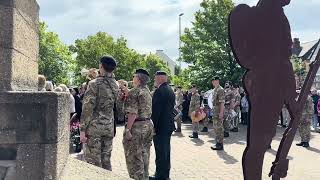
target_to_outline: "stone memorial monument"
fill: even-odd
[[[0,0],[0,115],[0,179],[11,180],[11,179],[28,180],[53,179],[58,179],[63,170],[69,155],[69,125],[68,98],[67,94],[62,93],[58,94],[54,93],[37,92],[37,87],[39,40],[39,7],[36,0]]]

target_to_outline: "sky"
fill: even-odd
[[[178,58],[179,34],[178,14],[185,13],[182,17],[182,29],[188,27],[192,27],[192,21],[194,21],[194,13],[200,9],[200,2],[203,0],[37,0],[40,6],[40,19],[48,24],[50,30],[56,32],[64,43],[68,44],[73,44],[76,39],[81,39],[94,34],[100,31],[106,32],[116,38],[123,36],[128,40],[129,47],[135,49],[141,53],[155,53],[156,50],[164,50],[167,55],[174,60]],[[292,37],[299,37],[301,42],[311,41],[320,38],[320,24],[315,20],[320,17],[320,0],[291,0],[291,5],[285,8],[286,13],[291,24]],[[251,5],[255,5],[258,0],[234,0],[235,4],[244,3]]]

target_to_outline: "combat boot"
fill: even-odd
[[[303,146],[304,144],[304,142],[301,142],[295,145],[299,146]]]
[[[194,132],[193,133],[193,134],[188,137],[192,138],[198,138],[198,133]]]
[[[202,127],[204,128],[200,131],[203,132],[208,132],[208,128],[206,127]]]
[[[303,147],[308,148],[310,147],[308,142],[304,142]]]
[[[223,144],[221,143],[215,143],[217,144],[213,147],[210,148],[213,150],[215,150],[219,151],[224,150]]]
[[[229,137],[229,132],[224,132],[224,137]]]

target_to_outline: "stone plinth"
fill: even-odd
[[[38,33],[39,20],[38,15],[39,11],[39,7],[36,0],[0,0],[0,75],[1,79],[0,84],[0,91],[33,90],[37,90],[38,63],[37,62],[39,50],[39,40]]]
[[[58,179],[65,165],[69,155],[69,95],[62,93],[58,94],[54,93],[26,92],[6,92],[0,94],[0,152],[4,152],[0,160],[16,160],[15,175],[15,179],[28,179],[32,180],[53,179]]]

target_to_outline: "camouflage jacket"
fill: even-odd
[[[312,100],[311,96],[308,96],[306,103],[302,112],[302,115],[303,117],[308,116],[312,116],[314,112],[313,98]]]
[[[91,125],[98,126],[109,126],[114,125],[114,113],[113,109],[116,102],[118,98],[118,94],[119,90],[115,79],[113,74],[109,74],[103,77],[99,77],[89,82],[87,89],[84,96],[83,103],[83,108],[81,118],[81,130],[84,131]]]
[[[182,93],[176,93],[176,105],[180,105],[178,106],[179,110],[182,110],[182,103],[184,102],[184,98]]]
[[[225,104],[226,108],[229,108],[232,100],[235,100],[235,97],[231,89],[226,89],[225,92]]]
[[[191,115],[191,113],[200,109],[200,95],[197,93],[196,93],[192,94],[192,95],[189,108],[189,115]]]
[[[225,93],[224,89],[220,86],[216,88],[213,91],[213,99],[214,111],[217,115],[219,112],[219,108],[221,107],[219,107],[221,103],[225,103]]]
[[[236,95],[235,96],[235,103],[238,103],[238,105],[236,105],[234,109],[236,112],[240,112],[241,96],[238,94]]]
[[[152,113],[152,99],[150,91],[147,86],[142,86],[144,87],[139,87],[131,89],[128,94],[128,98],[125,104],[125,112],[127,113],[131,113],[138,114],[136,115],[140,118],[150,118]]]

